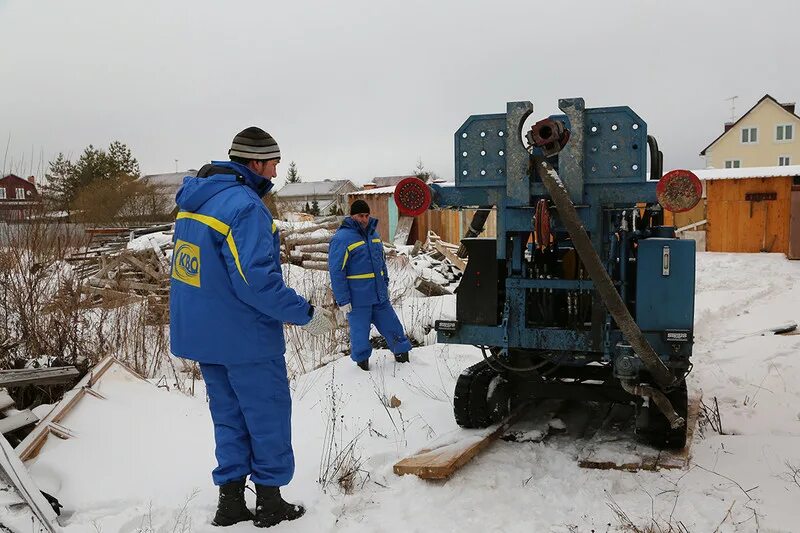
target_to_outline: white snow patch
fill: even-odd
[[[474,347],[436,344],[412,350],[410,364],[396,364],[387,350],[375,350],[369,374],[344,357],[293,381],[293,431],[297,468],[294,480],[283,492],[287,500],[305,503],[309,513],[295,523],[283,525],[275,531],[556,531],[613,531],[617,521],[608,504],[613,501],[641,526],[678,519],[690,531],[719,531],[795,531],[800,488],[790,469],[800,467],[800,359],[800,335],[749,335],[780,323],[800,320],[800,264],[774,254],[700,254],[698,258],[694,371],[689,377],[690,388],[702,391],[707,404],[717,397],[725,435],[718,435],[707,426],[697,435],[690,470],[634,473],[580,469],[575,458],[585,441],[555,434],[541,442],[497,442],[445,483],[428,483],[411,476],[395,477],[391,465],[414,451],[468,435],[453,422],[452,397],[455,380],[464,368],[482,359]],[[202,390],[193,398],[120,375],[104,381],[101,392],[107,401],[87,396],[63,423],[78,435],[70,440],[49,439],[38,459],[29,464],[35,481],[65,504],[65,532],[110,531],[134,532],[144,524],[154,531],[173,531],[176,521],[188,516],[193,532],[217,532],[209,523],[218,497],[209,474],[214,465],[212,425]],[[353,495],[342,495],[333,484],[325,493],[317,483],[334,396],[337,403],[337,441],[353,442],[363,471]],[[406,326],[419,318],[453,317],[455,297],[406,298],[398,307]],[[312,290],[327,274],[304,272]],[[393,394],[403,402],[394,410],[383,405]],[[229,531],[250,531],[251,527],[243,523]]]

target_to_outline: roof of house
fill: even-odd
[[[388,186],[380,187],[355,191],[348,193],[347,196],[375,195],[386,194],[393,194],[396,188],[396,185],[392,185]],[[440,179],[434,182],[437,186],[451,187],[455,187],[455,182],[450,182]]]
[[[0,176],[0,181],[6,180],[10,182],[14,181],[18,181],[23,182],[28,185],[36,188],[35,182],[31,182],[30,179],[26,179],[21,177],[14,174],[8,174],[4,176]]]
[[[727,124],[722,133],[701,151],[699,155],[703,156],[706,155],[706,151],[739,123],[754,109],[765,100],[770,100],[800,121],[800,117],[794,112],[796,104],[792,103],[781,104],[771,96],[769,94],[765,94],[760,100],[745,113],[735,122],[728,127]]]
[[[395,192],[396,185],[391,185],[389,186],[379,187],[368,189],[353,191],[347,194],[349,196],[374,195],[385,194],[391,194]]]
[[[787,166],[752,167],[718,169],[712,168],[692,171],[699,179],[704,180],[739,179],[780,177],[793,176],[800,176],[800,165],[791,165]]]
[[[338,194],[344,189],[349,188],[351,190],[358,188],[349,180],[333,180],[327,179],[322,181],[316,181],[293,183],[287,183],[276,193],[278,197],[286,198],[320,196]]]
[[[375,177],[370,181],[377,187],[383,187],[392,185],[397,185],[401,181],[406,178],[416,176],[402,175],[400,176],[393,176]]]
[[[189,171],[147,175],[143,176],[140,179],[154,185],[168,187],[180,187],[183,183],[184,176],[196,176],[198,171],[199,170],[193,169],[187,170]]]

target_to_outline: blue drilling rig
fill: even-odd
[[[586,109],[583,98],[559,100],[561,115],[549,116],[523,132],[525,120],[534,111],[531,102],[508,102],[506,113],[470,116],[455,133],[455,184],[428,184],[411,177],[396,187],[395,198],[401,214],[415,216],[430,208],[477,209],[458,255],[470,258],[457,292],[457,319],[436,321],[438,342],[480,346],[485,359],[463,371],[455,387],[454,414],[459,426],[470,428],[487,427],[538,398],[559,398],[583,401],[633,402],[637,406],[636,431],[645,441],[662,448],[682,448],[686,441],[687,394],[685,378],[691,368],[695,281],[695,241],[676,239],[674,227],[663,225],[664,209],[676,212],[690,209],[700,200],[700,182],[690,171],[676,170],[662,176],[662,155],[644,120],[626,106]],[[490,211],[496,212],[497,238],[479,238]]]

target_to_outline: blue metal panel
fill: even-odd
[[[586,183],[632,183],[646,180],[647,136],[647,124],[628,107],[610,107],[587,110],[585,118],[585,159],[584,163]]]
[[[498,205],[505,201],[505,188],[503,182],[503,187],[483,187],[479,188],[469,186],[461,187],[449,185],[444,186],[436,184],[430,186],[433,193],[433,201],[434,207],[473,207]]]
[[[636,316],[639,327],[644,331],[662,331],[670,329],[692,330],[694,313],[695,271],[695,241],[689,240],[652,238],[638,241]],[[668,255],[668,265],[665,265],[665,254]]]
[[[506,181],[506,113],[499,114],[475,115],[469,117],[454,135],[456,183],[457,187],[484,187],[494,185],[504,185]]]

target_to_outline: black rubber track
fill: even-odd
[[[460,427],[467,428],[475,428],[471,412],[471,393],[472,383],[476,374],[480,372],[483,368],[488,368],[488,364],[484,360],[474,365],[465,369],[457,379],[454,395],[454,414],[456,422]]]

